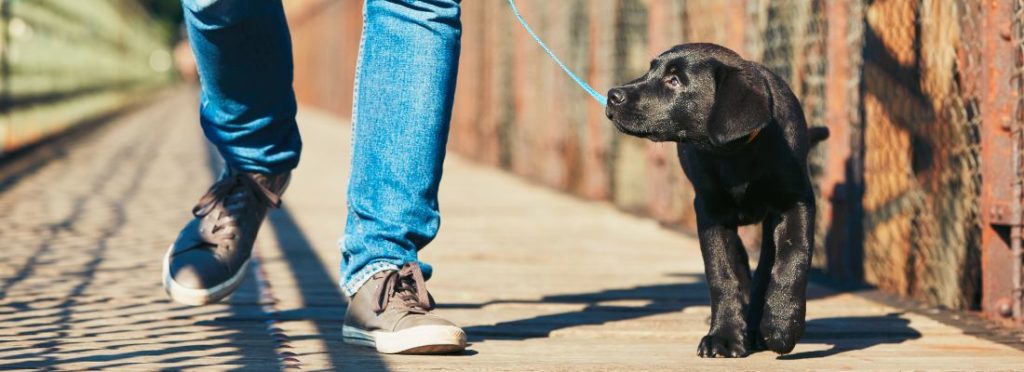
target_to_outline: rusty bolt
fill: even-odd
[[[1004,318],[1008,318],[1012,316],[1012,301],[1008,298],[1004,297],[996,301],[996,305],[995,307],[998,314]]]
[[[1003,208],[1002,208],[998,206],[992,206],[991,209],[990,214],[993,219],[997,220],[1001,220],[1003,216]]]

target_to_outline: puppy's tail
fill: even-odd
[[[809,127],[808,130],[809,140],[812,146],[828,138],[830,133],[829,129],[826,127]]]

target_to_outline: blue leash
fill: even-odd
[[[562,69],[584,90],[592,96],[597,102],[603,106],[607,106],[607,98],[603,95],[599,93],[576,75],[561,61],[554,54],[531,28],[527,23],[520,13],[513,0],[507,0],[510,6],[512,11],[518,20],[525,29],[532,37],[543,49],[558,65]]]

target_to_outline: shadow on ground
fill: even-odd
[[[160,141],[166,133],[166,126],[154,125],[150,129],[132,132],[122,147],[111,149],[115,154],[96,166],[95,177],[84,179],[66,191],[72,210],[64,219],[47,225],[34,227],[42,233],[29,258],[13,277],[4,278],[0,286],[0,334],[4,335],[4,346],[0,352],[19,351],[18,361],[0,363],[0,369],[59,369],[66,368],[117,369],[139,364],[140,357],[148,363],[180,363],[175,368],[205,368],[200,356],[211,357],[242,369],[267,368],[257,360],[273,355],[269,345],[250,342],[260,330],[244,324],[226,323],[208,332],[239,346],[232,351],[180,338],[189,334],[176,323],[159,322],[160,319],[175,320],[207,317],[224,312],[224,308],[197,309],[168,303],[159,288],[160,273],[151,269],[161,256],[139,256],[138,264],[116,268],[104,267],[105,261],[129,248],[116,238],[139,227],[146,221],[129,219],[133,208],[143,208],[147,191],[142,186],[147,177],[159,177],[143,159],[154,159]],[[144,295],[94,288],[112,284],[97,281],[98,274],[124,270],[127,279],[157,284]],[[254,290],[251,279],[240,289],[227,312],[233,312],[252,304]],[[111,218],[99,219],[87,214],[89,207],[103,206],[109,209]],[[11,300],[9,290],[19,284],[36,289],[19,291],[17,300]],[[157,113],[168,114],[172,107],[157,108]],[[62,182],[53,187],[71,187]],[[76,253],[62,256],[60,250]],[[47,204],[64,200],[45,200]],[[137,287],[125,286],[122,291]]]
[[[440,308],[481,309],[489,305],[506,304],[584,304],[584,309],[466,328],[471,342],[484,342],[491,339],[510,340],[521,340],[550,337],[553,332],[573,327],[597,325],[680,311],[689,306],[706,306],[709,302],[707,287],[702,275],[686,274],[675,274],[671,276],[690,278],[687,283],[653,285],[576,294],[546,296],[536,301],[518,300],[502,300],[479,303],[443,304]],[[909,326],[909,321],[901,317],[902,313],[894,313],[882,316],[822,318],[808,321],[807,330],[801,342],[832,344],[830,349],[779,356],[784,360],[826,357],[849,351],[859,350],[882,344],[896,344],[921,337],[920,333]],[[830,296],[834,293],[818,290],[810,290],[808,301]],[[618,306],[605,304],[623,300],[640,301],[646,304],[640,306]]]
[[[574,294],[545,296],[539,300],[500,300],[474,304],[464,303],[438,304],[439,308],[454,308],[475,309],[498,304],[582,304],[586,306],[582,310],[552,314],[482,326],[467,327],[466,331],[471,342],[482,342],[490,339],[519,340],[548,337],[555,331],[578,326],[597,325],[618,321],[640,318],[653,315],[680,311],[688,306],[699,306],[708,302],[706,285],[695,275],[691,275],[693,283],[663,284],[620,289],[611,289],[597,292]],[[644,306],[623,306],[604,303],[623,300],[644,301]]]
[[[803,352],[779,356],[779,360],[792,360],[828,357],[845,352],[865,349],[870,347],[887,344],[898,344],[906,341],[920,338],[922,334],[909,326],[909,320],[902,317],[902,313],[891,313],[883,316],[849,317],[819,318],[808,321],[807,330],[801,342],[810,343],[822,343],[831,344],[830,349]]]

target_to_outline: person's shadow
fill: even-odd
[[[689,283],[662,284],[620,289],[612,289],[589,293],[545,296],[539,300],[501,300],[475,304],[438,304],[439,308],[481,308],[488,305],[501,304],[584,304],[583,309],[481,326],[469,327],[465,329],[471,342],[480,342],[490,339],[519,340],[547,337],[554,331],[578,326],[597,325],[615,321],[634,319],[652,315],[680,311],[688,306],[708,304],[708,292],[705,283],[699,280],[703,275],[686,274],[690,277],[698,277]],[[630,306],[608,302],[637,300],[641,306]]]

